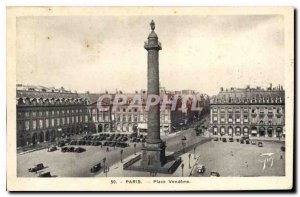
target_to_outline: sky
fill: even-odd
[[[113,92],[120,89],[124,92],[133,92],[137,90],[146,89],[147,79],[147,52],[144,48],[144,44],[150,32],[149,22],[153,19],[156,24],[156,32],[162,45],[162,49],[159,53],[160,84],[168,90],[175,90],[190,89],[210,95],[218,94],[220,87],[228,88],[233,87],[260,86],[265,87],[272,83],[276,85],[280,84],[284,85],[284,20],[282,16],[276,15],[248,15],[214,16],[209,16],[81,16],[63,16],[17,17],[17,84],[34,85],[41,85],[49,87],[65,88],[74,91],[83,92],[88,91],[97,93],[106,91]]]

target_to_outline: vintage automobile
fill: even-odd
[[[240,142],[240,139],[236,139],[236,142]]]
[[[219,141],[219,138],[214,138],[213,141]]]
[[[73,152],[80,153],[81,153],[86,151],[87,150],[81,147],[76,148]]]
[[[92,173],[98,172],[101,168],[101,163],[99,163],[95,165],[90,169],[91,174]]]
[[[52,146],[48,148],[48,152],[52,152],[58,150],[56,146]]]
[[[245,140],[249,140],[249,136],[242,136],[241,139]]]
[[[197,166],[197,172],[198,174],[203,173],[204,173],[205,169],[205,166],[201,164]]]
[[[28,169],[29,172],[36,172],[43,169],[44,167],[43,163],[40,163],[38,164],[33,167]]]
[[[281,151],[285,152],[285,147],[283,146],[281,146]]]
[[[69,147],[68,150],[68,152],[74,152],[75,150],[75,148],[73,147]]]
[[[229,138],[229,142],[234,142],[233,138]]]
[[[259,147],[263,147],[263,143],[262,142],[258,142],[257,145]]]
[[[241,139],[240,142],[242,144],[244,144],[245,143],[243,139]]]
[[[41,172],[43,173],[39,173],[38,177],[52,177],[50,172]]]
[[[220,174],[216,171],[211,171],[210,176],[213,177],[220,177]]]
[[[250,144],[250,140],[246,139],[248,140],[245,140],[246,144]]]
[[[67,152],[68,147],[62,147],[61,150],[61,152]]]
[[[256,141],[252,140],[251,143],[252,145],[256,145]]]
[[[227,139],[225,138],[222,139],[223,142],[227,142]]]
[[[120,145],[121,148],[124,148],[128,146],[128,144],[124,142],[121,142]]]

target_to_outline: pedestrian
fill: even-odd
[[[106,152],[109,152],[109,148],[107,146]]]
[[[283,159],[283,156],[281,154],[280,159]]]
[[[245,162],[247,168],[248,168],[248,164],[249,163]]]

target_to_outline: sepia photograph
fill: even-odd
[[[267,7],[261,8],[245,7],[71,7],[7,7],[7,168],[8,189],[14,191],[150,191],[243,190],[266,190],[289,189],[293,187],[294,93],[294,9],[290,7]]]

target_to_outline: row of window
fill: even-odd
[[[141,109],[139,110],[136,108],[132,109],[124,108],[117,108],[116,110],[112,109],[113,114],[115,112],[130,112],[128,113],[133,112],[141,112],[141,113],[145,112],[145,109]],[[92,114],[96,114],[97,112],[97,110],[100,114],[102,112],[100,111],[96,109],[92,109]],[[164,113],[168,113],[170,111],[168,110],[164,110]],[[163,113],[162,110],[161,113]]]
[[[226,109],[227,109],[228,112],[233,112],[233,111],[237,112],[241,112],[242,111],[246,113],[250,112],[249,111],[249,109],[251,110],[251,113],[261,112],[265,112],[266,109],[268,113],[273,113],[276,109],[276,113],[282,113],[282,110],[284,110],[280,107],[254,107],[254,108],[213,108],[213,112],[218,112],[218,109],[219,109],[220,112],[225,112]]]
[[[249,118],[248,115],[244,115],[243,117],[243,121],[244,123],[248,123],[249,122]],[[220,121],[221,123],[225,123],[226,121],[226,120],[225,116],[220,116]],[[228,117],[228,123],[233,123],[233,117],[234,116],[230,115]],[[235,117],[235,121],[236,123],[240,123],[241,121],[241,117],[239,116],[237,117]],[[218,116],[213,116],[212,120],[213,122],[217,122],[218,120]],[[268,123],[271,124],[272,124],[273,121],[271,116],[268,116]],[[276,117],[279,119],[280,119],[280,117]],[[264,118],[262,117],[260,116],[260,118]],[[262,121],[264,120],[259,120]]]
[[[268,98],[261,97],[263,98],[250,98],[252,99],[246,98],[242,99],[236,98],[235,99],[231,98],[225,99],[227,98],[217,98],[212,102],[219,103],[227,103],[225,102],[232,103],[263,103],[282,103],[284,100],[280,97],[272,98],[272,97],[270,98],[266,97]]]
[[[18,115],[20,117],[36,117],[40,116],[40,117],[52,115],[52,116],[57,115],[72,114],[76,114],[84,112],[88,112],[86,110],[80,109],[69,109],[65,110],[52,110],[38,111],[34,111],[20,112],[19,110]]]
[[[240,123],[241,122],[241,118],[242,117],[239,116],[235,117],[235,121],[236,123]],[[243,122],[248,123],[249,121],[248,117],[249,116],[245,115],[243,117]],[[232,123],[233,121],[233,117],[234,116],[230,115],[228,117],[228,123]],[[220,118],[220,122],[223,123],[225,123],[225,116],[221,116]],[[213,122],[217,122],[218,120],[218,116],[213,116]]]
[[[88,117],[86,114],[85,116],[81,116],[63,117],[59,118],[41,119],[35,120],[37,119],[32,120],[18,121],[17,124],[18,130],[22,130],[29,131],[30,129],[33,130],[46,128],[60,126],[68,125],[70,124],[88,122]]]
[[[114,115],[113,113],[112,117],[112,121],[116,120],[118,122],[138,122],[138,121],[142,122],[147,121],[147,115],[139,115],[141,116],[133,115],[135,116],[127,115]],[[98,121],[101,122],[105,121],[109,121],[109,116],[108,114],[105,116],[99,115],[98,117]],[[168,120],[169,122],[169,116],[167,115],[162,115],[161,113],[160,118],[160,119],[167,122]],[[95,122],[97,122],[97,117],[96,115],[92,115],[92,120]]]

